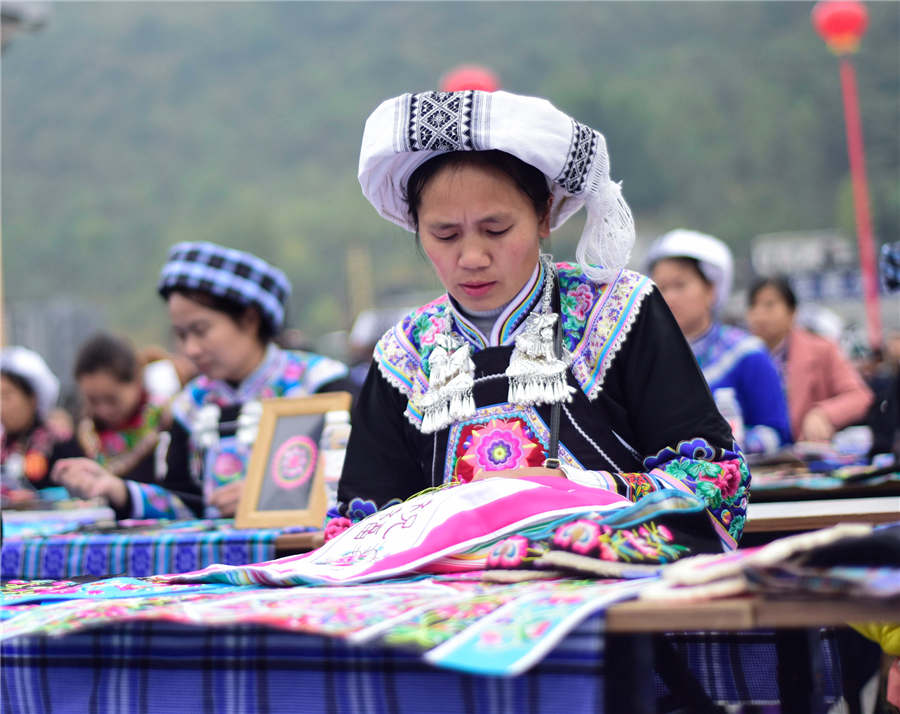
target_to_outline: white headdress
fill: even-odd
[[[587,220],[576,251],[576,257],[587,275],[598,282],[609,282],[626,264],[634,242],[634,220],[617,184],[610,179],[610,169],[605,140],[600,133],[572,119],[545,100],[502,92],[469,91],[408,93],[383,102],[367,120],[362,141],[358,174],[364,195],[382,216],[410,231],[416,230],[405,199],[407,183],[414,170],[434,156],[451,151],[502,150],[539,169],[546,176],[554,199],[550,215],[551,230],[559,227],[583,205],[587,207]]]
[[[656,262],[666,258],[692,258],[697,260],[701,271],[708,281],[714,285],[716,292],[715,310],[719,312],[723,309],[730,295],[733,277],[733,258],[730,250],[724,242],[710,235],[691,230],[677,229],[660,236],[651,246],[646,257],[647,272],[651,272]]]
[[[32,350],[19,346],[4,348],[0,354],[0,370],[10,373],[27,382],[35,393],[38,413],[45,418],[57,402],[60,386],[58,378],[54,375],[40,355]]]

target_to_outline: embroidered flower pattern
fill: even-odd
[[[573,332],[577,332],[581,330],[594,303],[595,295],[590,283],[583,282],[578,284],[573,290],[568,290],[561,297],[561,304],[563,316],[563,325],[566,330]]]
[[[650,477],[646,474],[638,472],[633,473],[622,473],[618,475],[629,485],[630,490],[630,494],[629,498],[634,502],[656,489]]]
[[[570,551],[580,555],[593,556],[602,560],[632,562],[649,562],[660,563],[673,561],[688,554],[688,547],[673,543],[673,533],[666,527],[649,522],[637,528],[627,529],[616,529],[584,519],[579,519],[558,527],[551,540],[556,549]]]
[[[667,447],[644,461],[647,468],[656,468],[682,482],[705,501],[711,513],[735,540],[739,539],[744,526],[750,477],[750,472],[739,450],[719,450],[718,460],[703,460],[702,456],[712,458],[716,456],[716,450],[701,438],[682,442],[674,449]]]
[[[457,478],[462,481],[470,481],[480,473],[540,465],[543,461],[543,446],[535,440],[523,422],[519,419],[504,420],[500,419],[492,419],[487,424],[473,427],[467,436],[462,439],[459,450],[461,454],[457,462],[456,471]]]
[[[564,340],[566,348],[572,353],[572,372],[588,398],[593,400],[599,392],[607,372],[639,313],[643,300],[652,291],[652,284],[644,275],[624,269],[613,282],[600,288],[601,292],[592,298],[592,303],[601,305],[579,320],[581,302],[587,295],[586,289],[592,291],[596,289],[577,267],[562,263],[559,267],[560,285],[564,294],[561,299],[563,311]],[[583,339],[583,335],[589,335],[588,339]]]
[[[324,530],[324,540],[327,542],[346,530],[352,525],[350,519],[343,517],[331,519],[327,524]]]
[[[505,539],[499,542],[493,547],[488,555],[486,564],[487,568],[515,568],[521,566],[528,554],[529,542],[526,537],[517,535]]]
[[[337,512],[330,511],[329,516],[335,515],[347,517],[353,524],[379,511],[400,503],[400,499],[396,498],[392,499],[379,508],[374,501],[355,497],[347,504],[338,503]]]

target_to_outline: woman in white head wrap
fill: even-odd
[[[58,459],[81,455],[78,446],[71,438],[62,438],[46,425],[46,419],[56,404],[59,393],[59,381],[38,353],[21,346],[4,348],[0,354],[0,422],[2,426],[0,449],[0,469],[4,490],[15,490],[41,488],[52,485],[49,480],[50,469]]]
[[[563,475],[620,494],[626,504],[666,487],[699,494],[708,504],[709,547],[733,547],[742,530],[749,475],[726,422],[718,414],[691,353],[658,292],[646,276],[624,269],[635,236],[630,211],[610,173],[604,137],[541,99],[502,92],[463,91],[405,94],[382,103],[366,122],[358,169],[363,193],[381,215],[415,234],[447,293],[407,315],[381,338],[357,405],[336,508],[330,514],[333,531],[430,486],[494,476]],[[582,206],[588,213],[576,254],[579,264],[555,263],[540,249],[545,238]]]
[[[728,415],[743,426],[743,435],[736,435],[747,452],[772,452],[791,441],[787,408],[777,371],[764,345],[758,338],[739,328],[722,324],[720,316],[730,294],[733,272],[733,261],[729,248],[717,238],[691,230],[678,229],[660,236],[650,248],[647,258],[648,271],[664,297],[691,346],[710,388],[720,405],[736,399],[740,414]]]

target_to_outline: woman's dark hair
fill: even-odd
[[[265,317],[260,309],[255,305],[246,305],[224,297],[214,295],[205,291],[176,288],[167,292],[164,297],[167,301],[172,294],[179,294],[186,298],[203,306],[226,315],[237,325],[241,325],[241,320],[248,309],[254,310],[259,318],[258,325],[257,337],[264,346],[274,339],[276,333],[269,321]]]
[[[0,374],[9,380],[28,397],[32,398],[36,396],[35,390],[30,382],[20,375],[5,369],[0,370]]]
[[[139,375],[139,363],[133,347],[128,340],[106,333],[97,333],[82,344],[76,357],[74,371],[76,380],[85,375],[95,374],[102,371],[110,373],[119,383],[135,382]]]
[[[749,306],[753,306],[760,291],[767,287],[773,288],[781,297],[788,307],[791,312],[795,311],[797,306],[797,299],[786,277],[781,276],[759,278],[753,283],[748,294],[748,302]]]
[[[712,282],[705,274],[701,268],[699,260],[695,258],[686,256],[664,256],[653,262],[649,267],[649,271],[652,272],[656,265],[664,261],[670,261],[692,270],[696,273],[707,286],[713,286]]]
[[[417,232],[419,225],[418,213],[421,203],[423,191],[435,174],[447,167],[460,168],[466,166],[472,166],[497,169],[508,175],[522,192],[529,198],[539,218],[543,218],[548,209],[551,194],[546,177],[540,170],[510,154],[499,150],[487,150],[485,151],[458,151],[441,154],[425,162],[413,172],[408,181],[404,197]]]

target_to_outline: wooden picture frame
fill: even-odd
[[[250,457],[244,486],[235,516],[235,527],[239,529],[297,526],[321,527],[326,513],[327,503],[320,446],[325,417],[327,412],[349,410],[352,399],[350,392],[331,392],[296,398],[263,399],[257,436]]]

